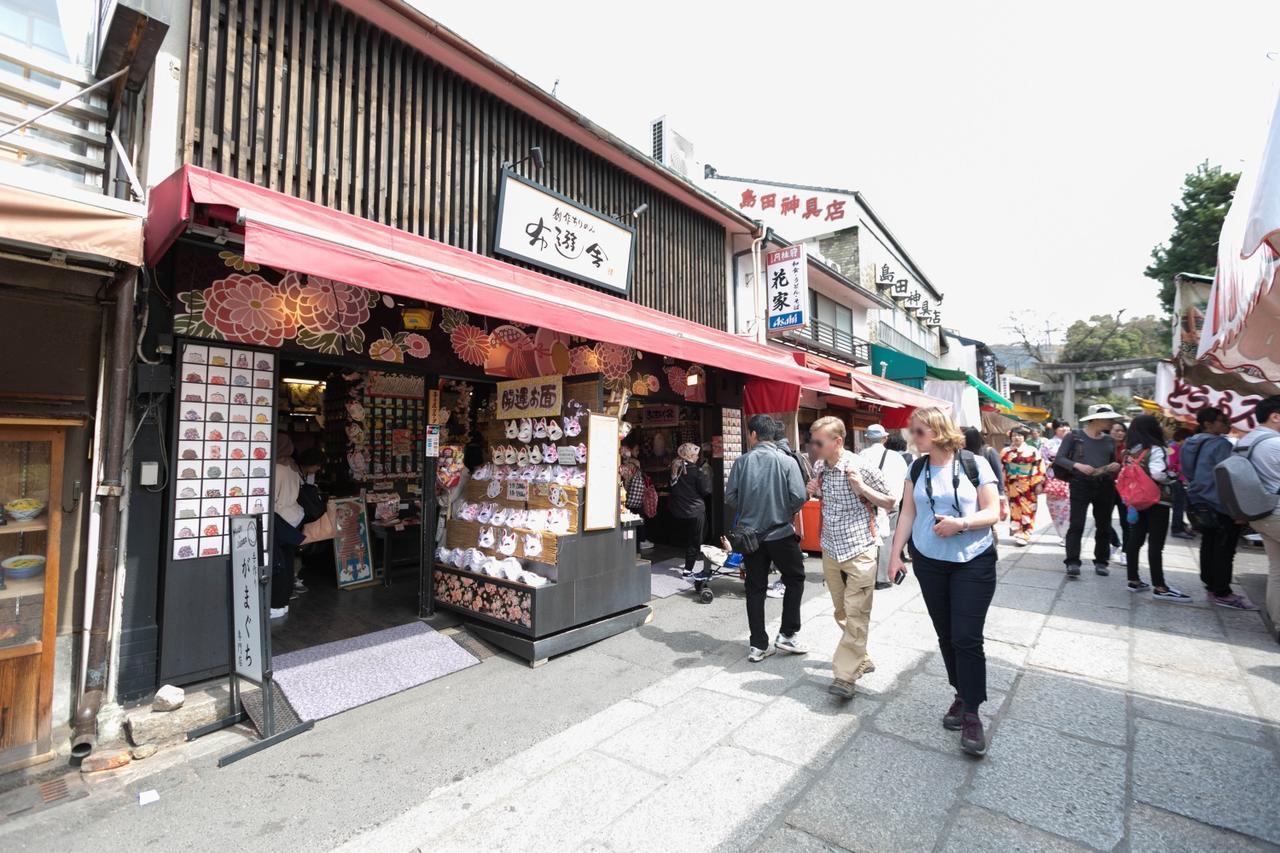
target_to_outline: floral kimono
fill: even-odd
[[[1055,437],[1045,442],[1042,452],[1047,467],[1045,488],[1046,504],[1056,531],[1059,537],[1065,537],[1070,525],[1070,484],[1056,473],[1052,466],[1062,441]]]
[[[1005,448],[1001,453],[1007,496],[1010,506],[1010,531],[1015,538],[1028,539],[1034,530],[1039,492],[1045,480],[1045,466],[1039,451],[1025,443],[1016,450],[1012,447]]]

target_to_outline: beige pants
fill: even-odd
[[[1265,605],[1273,626],[1280,630],[1280,507],[1269,517],[1251,522],[1253,529],[1261,535],[1269,564],[1269,571],[1266,589]]]
[[[838,680],[854,682],[872,665],[867,653],[868,630],[874,592],[879,544],[874,546],[844,562],[839,562],[823,554],[823,569],[827,587],[833,602],[836,622],[843,627],[843,634],[834,653],[832,666],[834,677]]]

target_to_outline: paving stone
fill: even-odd
[[[1194,731],[1205,731],[1257,741],[1267,741],[1270,723],[1260,719],[1242,680],[1229,681],[1182,673],[1135,664],[1131,684],[1133,707],[1138,715],[1176,725]]]
[[[948,815],[972,763],[965,756],[946,754],[916,747],[893,738],[867,732],[854,739],[786,817],[786,824],[849,850],[872,851],[931,850],[940,840]]]
[[[992,602],[992,606],[1045,615],[1049,613],[1056,595],[1055,588],[1041,588],[1025,585],[1016,585],[1005,582],[999,585]],[[1049,577],[1053,577],[1047,573],[1035,572]]]
[[[1131,634],[1130,626],[1130,611],[1123,609],[1085,603],[1060,597],[1049,615],[1046,627],[1075,634],[1084,634],[1128,641]]]
[[[1272,750],[1214,735],[1205,730],[1193,737],[1178,729],[1159,722],[1139,719],[1133,756],[1133,793],[1137,800],[1207,823],[1261,838],[1274,843],[1280,843],[1280,822],[1276,816],[1276,805],[1280,800],[1280,764]]]
[[[1047,618],[1045,615],[1018,609],[993,606],[989,608],[984,626],[984,637],[1022,646],[1029,646],[1034,644]]]
[[[1086,557],[1085,564],[1082,568],[1082,576],[1076,580],[1067,580],[1061,590],[1060,601],[1065,601],[1124,609],[1130,609],[1132,594],[1128,592],[1123,577],[1123,567],[1112,563],[1113,574],[1109,577],[1101,577],[1096,575]]]
[[[1126,694],[1118,685],[1099,682],[1093,683],[1069,676],[1032,671],[1024,674],[1013,695],[1005,716],[1037,724],[1070,735],[1122,746],[1127,742]]]
[[[949,829],[946,842],[939,849],[939,853],[1042,853],[1073,853],[1090,849],[1065,839],[1052,835],[986,810],[971,806],[964,806],[959,811],[954,822]]]
[[[1135,629],[1133,662],[1168,670],[1226,680],[1235,679],[1239,674],[1229,646],[1223,642],[1207,639],[1171,635],[1163,632]]]
[[[871,636],[871,642],[878,636],[891,636],[895,644],[908,646],[924,651],[932,651],[937,649],[937,637],[932,623],[926,612],[910,612],[904,608],[883,622],[876,626]]]
[[[1216,613],[1207,606],[1196,606],[1159,601],[1150,601],[1134,608],[1132,625],[1136,628],[1152,631],[1159,631],[1184,636],[1188,635],[1213,639],[1220,639],[1226,636]],[[1183,589],[1195,595],[1195,591]]]
[[[894,639],[883,633],[876,633],[871,636],[868,648],[869,654],[876,666],[876,670],[860,678],[857,683],[858,693],[877,696],[889,693],[896,689],[903,676],[919,667],[921,663],[932,656],[940,660],[935,638],[932,650],[922,651],[911,647],[895,645]],[[825,675],[830,678],[829,670]]]
[[[725,666],[720,664],[712,665],[698,665],[685,668],[652,684],[635,694],[633,698],[637,701],[656,706],[663,706],[679,698],[721,672]]]
[[[472,816],[449,833],[421,846],[436,853],[483,850],[498,851],[569,850],[586,841],[657,787],[661,780],[627,763],[596,752],[589,752],[522,787],[510,796]]]
[[[624,700],[542,741],[510,759],[511,765],[529,777],[536,777],[561,764],[565,763],[655,711],[652,706],[636,701]]]
[[[804,771],[778,760],[729,747],[717,747],[698,763],[639,802],[632,809],[600,830],[595,839],[617,853],[660,851],[742,850],[748,846],[776,819],[781,804],[808,782],[809,776]],[[583,811],[595,810],[594,793],[590,799],[573,798]],[[528,844],[524,850],[567,849]]]
[[[1036,646],[1027,658],[1028,665],[1124,684],[1128,681],[1129,669],[1129,645],[1123,641],[1086,635],[1079,635],[1047,628],[1041,632]]]
[[[751,701],[697,688],[601,743],[599,749],[604,752],[627,760],[650,771],[668,776],[677,774],[723,737],[760,710],[760,705]]]
[[[1047,571],[1038,569],[1017,567],[1009,570],[1001,579],[1001,584],[1006,584],[1033,587],[1057,591],[1064,582],[1065,576],[1061,570],[1055,571]]]
[[[805,832],[789,827],[783,826],[763,837],[753,849],[759,853],[777,853],[782,850],[788,853],[844,853],[843,848],[839,848]]]
[[[733,743],[748,750],[772,756],[792,764],[815,767],[824,764],[859,729],[859,713],[868,708],[865,703],[841,702],[826,692],[825,686],[810,682],[801,682],[735,731],[732,739]]]
[[[885,734],[892,734],[941,751],[959,751],[959,733],[942,728],[941,717],[954,699],[954,691],[945,678],[922,672],[912,677],[908,683],[887,697],[882,711],[875,715],[873,726]],[[993,721],[1004,699],[1004,694],[988,689],[988,702],[982,704],[979,713],[989,732]]]
[[[1130,809],[1129,853],[1202,853],[1207,850],[1219,853],[1249,853],[1272,849],[1242,835],[1210,826],[1173,813],[1136,803]]]
[[[702,683],[700,688],[761,703],[767,702],[781,695],[805,675],[804,660],[806,656],[779,652],[759,663],[750,663],[744,657]]]
[[[1110,849],[1123,838],[1126,795],[1126,753],[1119,749],[1086,743],[1019,720],[1004,719],[995,734],[985,760],[978,767],[967,799],[972,803],[993,810],[1040,829],[1103,849]]]

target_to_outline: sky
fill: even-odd
[[[943,325],[992,343],[1014,341],[1009,315],[1020,314],[1038,327],[1063,330],[1074,320],[1125,309],[1127,317],[1160,312],[1156,284],[1142,275],[1153,246],[1168,238],[1183,176],[1204,159],[1236,171],[1259,153],[1280,80],[1280,0],[1045,2],[695,2],[675,4],[544,4],[419,0],[413,4],[543,88],[580,112],[641,150],[649,150],[649,120],[661,115],[694,144],[696,156],[724,174],[860,190],[941,292]]]

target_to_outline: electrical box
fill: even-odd
[[[173,371],[170,365],[162,363],[153,365],[139,362],[136,367],[135,388],[135,394],[169,394],[173,387]]]
[[[139,485],[149,487],[153,487],[159,484],[159,463],[154,461],[145,461],[140,463],[138,481]]]

